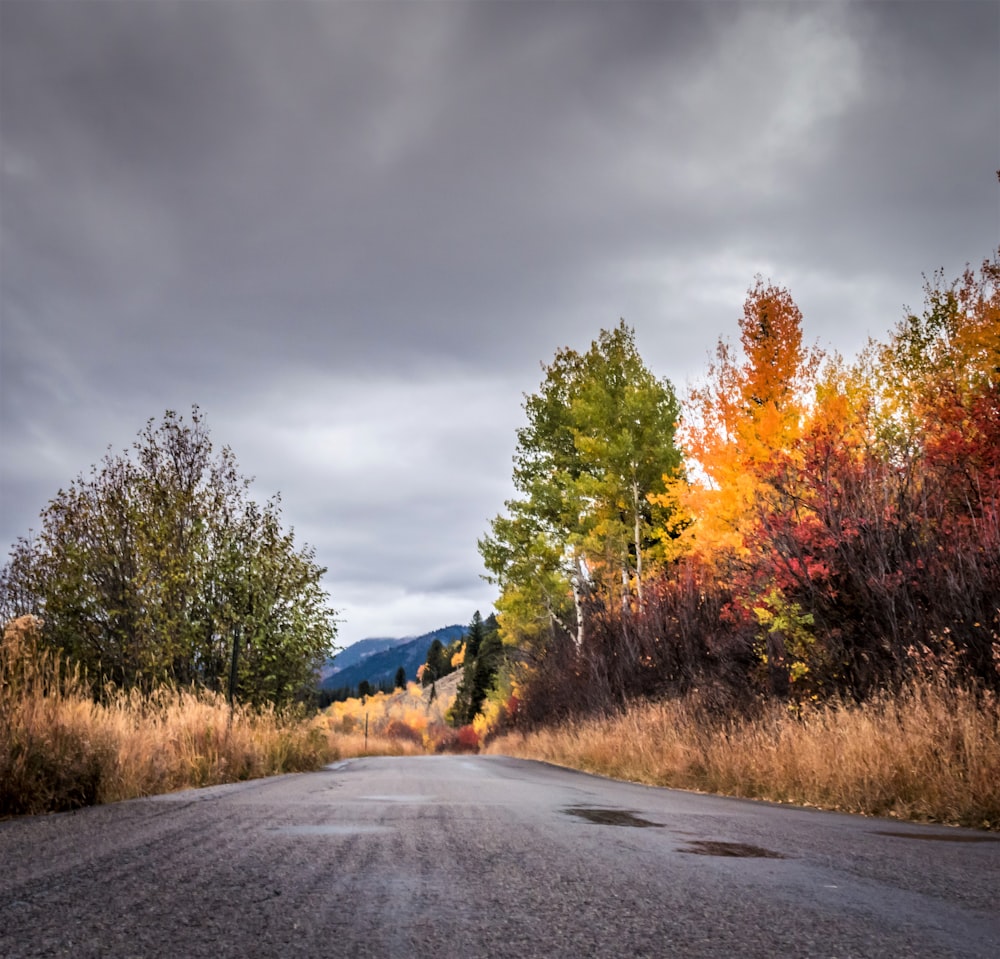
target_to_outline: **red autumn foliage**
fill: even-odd
[[[855,367],[834,366],[819,380],[814,360],[801,348],[800,315],[787,292],[758,283],[747,302],[741,326],[745,363],[722,343],[707,387],[694,391],[695,417],[687,426],[688,449],[703,475],[680,500],[690,513],[690,553],[664,566],[646,586],[643,604],[603,606],[592,598],[586,642],[579,650],[567,636],[533,659],[517,716],[523,723],[621,709],[631,698],[697,693],[705,703],[747,709],[762,696],[865,697],[919,674],[929,656],[956,680],[1000,690],[1000,258],[948,285],[939,276],[928,286],[925,312],[899,322],[884,345],[873,344]]]

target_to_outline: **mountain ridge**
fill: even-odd
[[[427,653],[435,638],[445,646],[466,634],[467,626],[452,624],[415,637],[362,639],[343,650],[326,663],[320,674],[319,689],[325,690],[356,689],[363,680],[375,687],[384,683],[392,683],[400,666],[404,668],[407,680],[415,680],[417,668],[426,661]]]

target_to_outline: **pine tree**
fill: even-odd
[[[503,648],[495,616],[490,616],[484,623],[478,610],[469,628],[463,673],[452,709],[453,724],[460,726],[470,723],[480,711],[486,695],[503,660]]]

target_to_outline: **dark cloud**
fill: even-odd
[[[563,345],[582,346],[621,315],[635,326],[647,363],[682,386],[720,335],[732,334],[746,288],[758,271],[791,288],[806,316],[807,334],[851,353],[920,300],[921,274],[942,265],[950,274],[992,252],[1000,234],[1000,197],[993,172],[1000,163],[1000,9],[994,3],[340,3],[4,0],[0,5],[0,191],[2,543],[25,531],[48,496],[112,445],[125,447],[147,417],[200,402],[218,439],[230,443],[265,495],[283,490],[286,514],[330,568],[330,590],[349,618],[344,634],[430,628],[490,602],[480,579],[474,541],[508,494],[510,455],[522,392],[540,382],[539,364]]]

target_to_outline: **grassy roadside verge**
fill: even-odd
[[[627,780],[728,795],[800,804],[861,814],[1000,830],[1000,705],[995,698],[931,681],[913,685],[895,697],[886,696],[863,705],[831,704],[807,708],[796,715],[776,705],[757,719],[734,722],[709,721],[693,703],[678,701],[634,705],[623,715],[574,723],[527,733],[512,732],[491,741],[488,752],[542,760]]]
[[[897,694],[858,705],[838,703],[807,707],[796,714],[775,705],[751,721],[709,720],[694,700],[635,704],[625,714],[528,732],[511,732],[491,740],[485,751],[543,760],[627,780],[881,816],[1000,829],[1000,704],[993,695],[973,692],[930,677]],[[417,687],[340,704],[311,720],[291,720],[273,713],[238,708],[232,716],[222,697],[180,690],[161,690],[149,696],[120,693],[95,703],[88,686],[54,657],[38,649],[30,622],[16,621],[5,631],[0,649],[0,816],[57,811],[158,793],[317,768],[333,760],[362,755],[419,755],[431,752],[476,750],[479,742],[470,726],[457,731],[447,725],[445,714],[455,691],[442,681],[435,697]]]
[[[232,716],[224,699],[217,695],[165,688],[147,696],[121,692],[95,703],[87,684],[50,653],[39,650],[32,621],[27,617],[7,625],[0,648],[0,817],[58,811],[170,791],[318,768],[329,760],[332,748],[325,729],[315,722],[291,721],[272,712],[237,708]]]
[[[435,693],[411,683],[407,689],[333,705],[326,713],[300,720],[269,711],[238,707],[232,714],[224,698],[213,693],[164,688],[149,694],[116,692],[96,702],[89,684],[58,657],[39,648],[38,624],[30,616],[8,623],[0,643],[0,817],[61,811],[150,795],[293,772],[315,770],[334,760],[367,755],[420,755],[448,750],[472,750],[478,745],[447,724],[445,714],[454,697],[459,673],[438,683]]]

